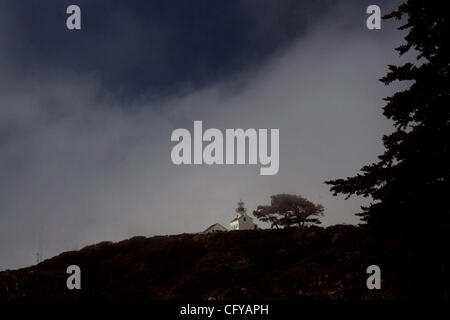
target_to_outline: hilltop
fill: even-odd
[[[100,298],[141,299],[391,299],[399,296],[395,283],[401,277],[400,257],[385,250],[375,241],[367,238],[361,226],[337,225],[326,228],[312,227],[304,230],[296,229],[238,231],[209,234],[184,234],[168,236],[136,237],[116,243],[103,242],[75,251],[66,252],[34,266],[13,271],[0,272],[0,299],[96,299]],[[366,286],[366,267],[377,263],[382,269],[382,290],[368,290]],[[68,290],[66,286],[66,267],[72,264],[79,265],[82,271],[82,290]]]

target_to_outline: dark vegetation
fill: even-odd
[[[416,58],[400,66],[390,65],[388,74],[380,80],[385,84],[408,81],[409,87],[386,98],[383,114],[394,123],[395,131],[383,137],[385,151],[375,163],[364,166],[356,176],[328,181],[334,194],[359,195],[370,198],[372,202],[359,213],[370,229],[368,236],[375,236],[384,241],[397,238],[401,240],[404,250],[408,252],[405,262],[405,273],[409,274],[408,278],[416,277],[411,285],[410,295],[417,296],[437,289],[430,285],[440,280],[448,281],[448,268],[450,261],[450,242],[446,240],[450,224],[450,207],[448,201],[450,186],[450,35],[450,17],[444,1],[408,0],[396,10],[384,17],[401,20],[403,24],[399,29],[407,31],[406,42],[395,49],[401,54],[412,52]],[[437,290],[434,295],[439,296]]]
[[[336,225],[325,229],[320,227],[225,232],[212,234],[186,234],[170,236],[137,237],[117,243],[105,242],[90,246],[78,251],[67,252],[32,267],[11,271],[0,272],[0,299],[216,299],[393,299],[406,297],[409,289],[404,283],[414,285],[415,278],[405,278],[405,251],[400,242],[381,243],[367,237],[364,228],[346,225]],[[366,286],[366,267],[377,263],[382,269],[382,290],[368,290]],[[66,285],[66,267],[75,263],[81,267],[82,290],[67,290]],[[442,278],[439,282],[431,284],[436,288],[431,292],[422,292],[421,298],[430,298],[438,292],[441,298],[449,298],[449,281]]]
[[[324,211],[324,207],[319,204],[317,205],[300,195],[284,194],[271,195],[271,201],[270,205],[259,205],[255,211],[253,211],[253,215],[262,221],[270,224],[271,228],[275,227],[277,229],[281,227],[286,228],[290,228],[294,226],[301,228],[311,225],[322,224],[318,217],[323,216]]]
[[[387,231],[414,233],[427,227],[434,232],[444,225],[450,225],[450,211],[447,199],[450,188],[450,73],[450,16],[444,8],[446,3],[442,1],[431,2],[422,0],[409,0],[384,18],[403,19],[404,24],[398,29],[409,30],[405,43],[395,49],[402,55],[415,49],[416,59],[399,66],[390,65],[388,74],[379,80],[386,84],[407,81],[410,85],[408,89],[400,91],[384,99],[388,102],[383,109],[383,114],[394,123],[395,131],[383,137],[385,150],[377,162],[363,167],[360,173],[352,177],[328,181],[334,194],[359,195],[370,198],[374,201],[359,214],[369,225]]]

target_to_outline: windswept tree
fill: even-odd
[[[406,22],[399,30],[408,30],[405,43],[395,49],[402,55],[410,51],[416,55],[416,59],[399,66],[390,65],[388,74],[380,80],[387,85],[397,81],[407,81],[410,86],[406,90],[400,91],[387,98],[383,114],[394,122],[395,131],[383,137],[385,152],[379,157],[379,161],[363,167],[360,173],[350,178],[327,181],[335,195],[341,193],[348,196],[359,195],[372,198],[372,203],[363,209],[359,216],[376,230],[405,231],[414,237],[426,239],[424,232],[430,234],[450,221],[450,212],[448,203],[450,167],[450,138],[450,17],[444,1],[409,0],[384,18],[395,18]]]
[[[254,216],[260,220],[269,223],[273,229],[273,227],[277,228],[281,227],[288,228],[294,226],[302,228],[308,225],[317,224],[321,223],[318,217],[323,216],[324,209],[323,206],[319,204],[317,205],[299,195],[283,194],[271,195],[271,205],[259,205],[253,213]]]

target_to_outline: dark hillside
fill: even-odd
[[[0,299],[95,299],[99,298],[142,299],[377,299],[393,299],[399,296],[397,284],[401,276],[401,257],[382,249],[380,244],[365,238],[361,227],[339,225],[326,228],[312,227],[304,231],[297,229],[241,231],[212,234],[184,234],[171,236],[137,237],[117,243],[103,242],[77,251],[67,252],[34,266],[14,271],[0,272]],[[382,268],[382,290],[368,290],[366,286],[366,267],[376,263]],[[83,285],[81,290],[67,290],[66,285],[66,267],[72,264],[80,265]]]

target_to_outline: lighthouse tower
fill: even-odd
[[[257,228],[257,227],[253,222],[253,221],[252,217],[248,216],[246,212],[246,208],[244,207],[244,203],[241,199],[238,203],[238,206],[236,210],[236,216],[230,223],[231,230],[252,230]]]

